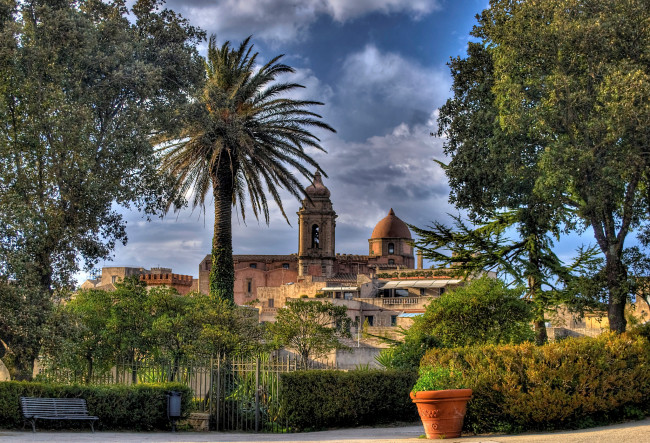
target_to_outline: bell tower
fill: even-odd
[[[334,275],[335,248],[335,220],[337,216],[333,209],[330,197],[330,191],[324,186],[320,173],[316,171],[312,184],[305,189],[307,197],[302,202],[302,206],[297,213],[299,218],[298,276],[321,276],[330,277]]]

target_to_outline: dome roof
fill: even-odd
[[[405,238],[412,239],[411,234],[406,224],[396,216],[392,208],[391,208],[387,216],[378,222],[373,231],[370,239],[383,238]]]
[[[305,192],[311,197],[325,197],[330,198],[330,192],[323,183],[321,178],[321,174],[317,171],[314,175],[314,179],[312,184],[305,188]]]

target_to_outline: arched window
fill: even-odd
[[[394,245],[393,243],[389,243],[388,246],[388,254],[394,254]]]
[[[389,265],[394,265],[395,263],[394,259],[389,259],[388,262]]]
[[[319,248],[319,226],[315,223],[312,227],[312,233],[311,237],[312,241],[312,248]]]
[[[289,263],[283,263],[282,266],[283,269],[289,269],[290,267]]]

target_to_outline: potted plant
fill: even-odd
[[[440,367],[428,367],[420,369],[420,375],[410,394],[412,400],[416,405],[428,439],[447,438],[455,438],[460,436],[466,411],[467,402],[471,399],[472,390],[462,385],[461,372],[452,368]]]

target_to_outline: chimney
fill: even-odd
[[[417,269],[422,270],[423,268],[423,257],[422,250],[418,249],[417,254]]]

